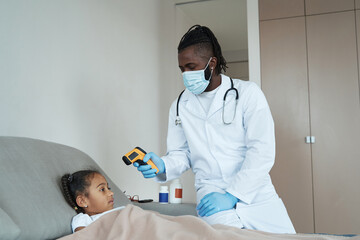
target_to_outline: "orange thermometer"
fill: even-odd
[[[139,147],[135,147],[135,148],[123,156],[122,158],[126,165],[129,165],[135,162],[136,162],[140,165],[151,165],[152,168],[157,170],[156,173],[157,173],[160,171],[150,158],[146,163],[143,160],[143,159],[146,154],[146,152],[142,149]]]

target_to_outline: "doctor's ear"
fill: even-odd
[[[215,69],[217,65],[218,59],[216,57],[212,57],[209,64],[211,70],[215,70]]]

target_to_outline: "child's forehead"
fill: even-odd
[[[105,178],[105,177],[98,173],[95,173],[91,181],[91,186],[96,186],[94,187],[99,186],[97,185],[104,183],[102,184],[107,184],[107,182]]]

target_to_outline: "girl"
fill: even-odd
[[[87,226],[109,211],[121,209],[125,207],[113,208],[114,202],[113,193],[109,187],[105,178],[99,172],[91,170],[82,170],[84,171],[79,171],[72,174],[65,174],[61,179],[61,184],[63,189],[63,193],[67,202],[79,215],[74,216],[71,223],[73,232],[79,231]]]

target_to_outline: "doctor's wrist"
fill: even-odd
[[[164,165],[163,166],[159,167],[161,166],[158,167],[159,171],[156,175],[163,174],[167,173],[166,172],[166,169]]]
[[[159,173],[158,171],[157,175],[161,174],[165,174],[166,172],[166,168],[164,162],[161,158],[158,158],[157,164],[156,164],[159,170]]]
[[[228,192],[224,193],[226,194],[226,196],[230,199],[233,204],[234,207],[236,204],[239,200],[238,198]]]

